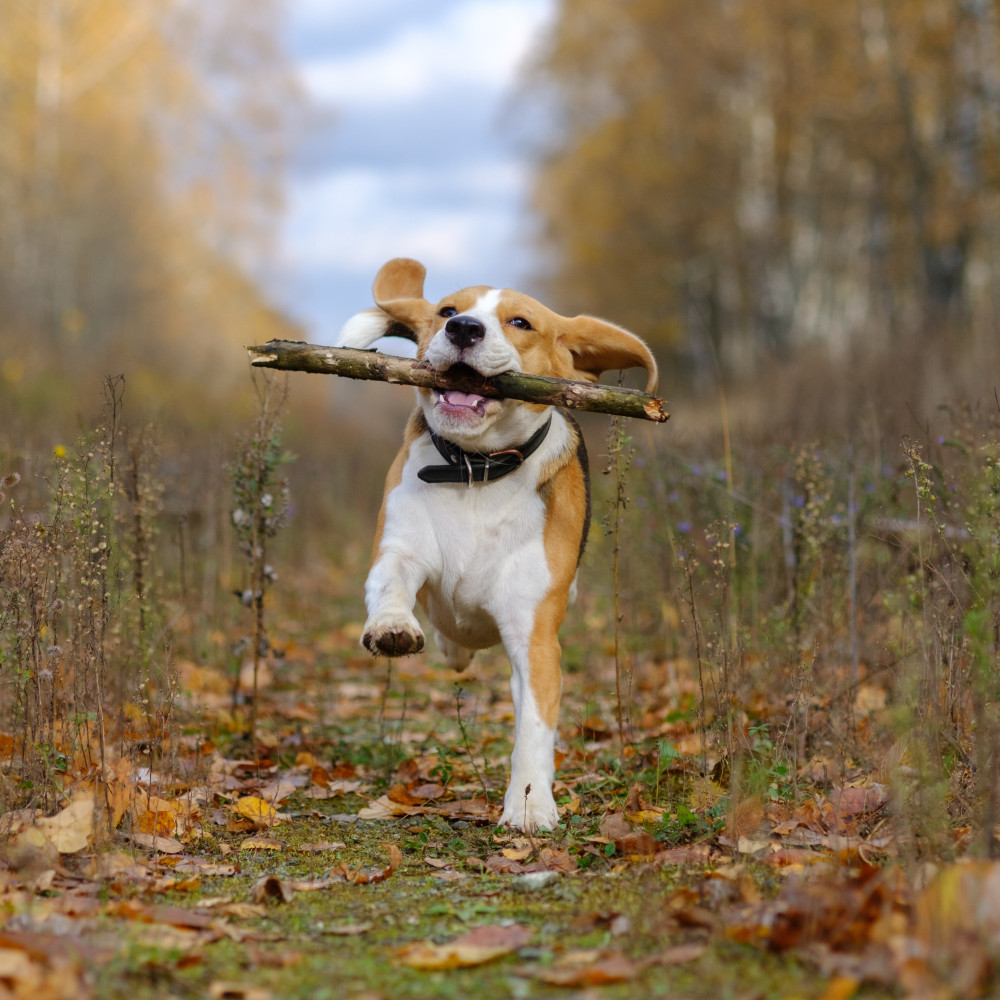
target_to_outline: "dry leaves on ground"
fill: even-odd
[[[481,965],[513,953],[528,943],[534,936],[535,930],[516,924],[504,926],[485,926],[476,928],[448,942],[438,944],[429,941],[417,942],[401,947],[396,954],[396,961],[410,967],[428,971],[437,971]]]

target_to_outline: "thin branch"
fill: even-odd
[[[520,373],[506,372],[485,379],[469,368],[437,371],[424,362],[363,350],[317,346],[298,341],[273,340],[264,345],[247,347],[252,366],[338,375],[355,379],[382,381],[419,387],[472,392],[494,398],[510,398],[549,405],[635,417],[661,423],[670,418],[663,399],[634,389]]]

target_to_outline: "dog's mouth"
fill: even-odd
[[[445,390],[434,388],[435,408],[438,412],[461,418],[481,417],[485,415],[486,408],[492,400],[480,394],[453,389]],[[466,374],[482,379],[482,375],[472,367],[463,363],[451,366],[448,370],[449,374]]]
[[[475,414],[482,417],[485,413],[485,408],[488,402],[487,397],[473,393],[468,393],[456,390],[441,390],[435,389],[435,408],[441,412],[459,416]]]

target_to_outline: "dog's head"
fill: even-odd
[[[647,392],[656,390],[657,364],[645,343],[631,333],[608,322],[588,316],[562,317],[529,296],[514,291],[480,286],[462,289],[434,304],[423,298],[425,267],[413,259],[396,258],[381,267],[372,289],[377,307],[352,317],[341,330],[339,346],[366,348],[382,336],[400,336],[417,343],[417,356],[441,371],[462,364],[487,377],[510,371],[596,382],[605,370],[641,367],[648,373]],[[542,413],[546,407],[510,400],[489,399],[475,394],[421,389],[420,402],[431,429],[466,447],[480,446],[487,437],[495,447],[523,437],[526,429],[539,422],[530,415]]]

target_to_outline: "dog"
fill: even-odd
[[[550,406],[461,392],[421,388],[400,449],[388,473],[365,593],[368,616],[361,644],[375,656],[397,657],[421,652],[425,639],[413,609],[418,601],[436,631],[436,640],[447,664],[459,671],[469,666],[475,651],[502,643],[510,660],[515,729],[511,773],[499,824],[529,832],[558,826],[558,810],[553,796],[554,748],[561,690],[559,629],[575,592],[577,571],[589,530],[590,498],[586,450],[579,426],[565,411]],[[657,365],[643,340],[614,324],[588,316],[562,317],[523,293],[484,286],[467,287],[433,304],[424,298],[425,267],[414,259],[396,258],[381,267],[372,285],[376,307],[353,316],[341,329],[338,346],[367,348],[382,336],[400,336],[417,343],[417,357],[441,372],[462,365],[486,377],[510,371],[594,382],[606,370],[642,367],[648,373],[647,392],[657,388]]]

